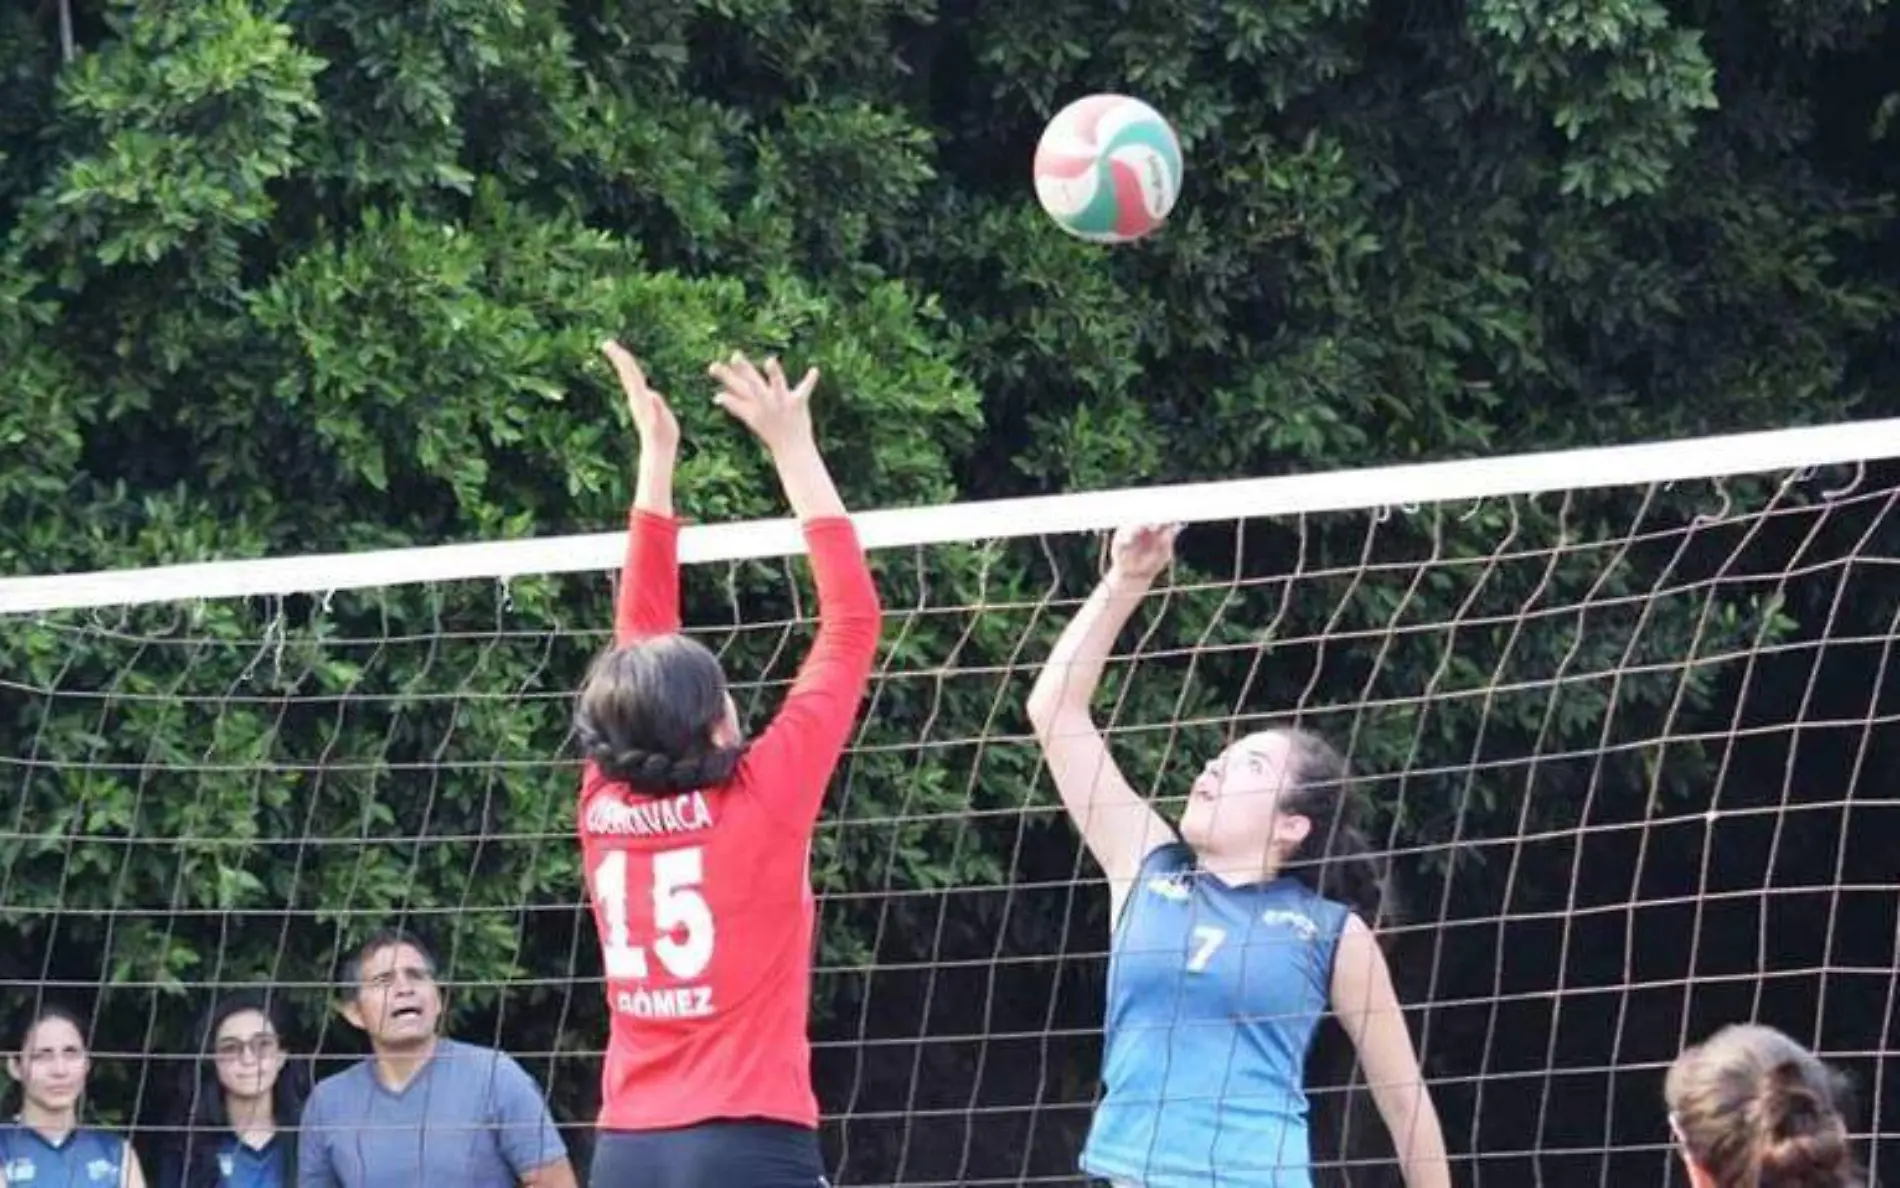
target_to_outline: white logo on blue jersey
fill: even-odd
[[[1187,902],[1191,897],[1191,892],[1184,874],[1170,874],[1158,875],[1148,880],[1146,886],[1149,891],[1173,902]]]
[[[1319,934],[1319,929],[1316,923],[1303,913],[1276,909],[1271,909],[1262,913],[1260,922],[1271,925],[1283,925],[1293,930],[1304,940],[1314,940]]]
[[[36,1179],[36,1166],[32,1160],[25,1158],[16,1158],[7,1163],[4,1169],[4,1181],[8,1184],[28,1183]]]
[[[119,1177],[119,1168],[116,1162],[102,1159],[96,1159],[89,1162],[86,1166],[88,1178],[93,1181],[116,1181]]]

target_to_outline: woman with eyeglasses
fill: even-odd
[[[1846,1079],[1785,1034],[1763,1025],[1735,1025],[1722,1029],[1704,1043],[1682,1052],[1667,1073],[1664,1089],[1669,1124],[1693,1188],[1859,1188],[1866,1183],[1853,1158],[1842,1108],[1847,1090]]]
[[[275,1001],[260,993],[245,990],[218,1001],[200,1029],[198,1056],[186,1067],[167,1130],[167,1150],[157,1177],[159,1188],[291,1188],[296,1184],[296,1131],[308,1093],[308,1072],[301,1061],[290,1061],[284,1044],[282,1018]]]

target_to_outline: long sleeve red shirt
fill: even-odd
[[[810,844],[824,794],[850,732],[875,656],[881,620],[878,598],[852,523],[840,517],[809,520],[803,527],[818,591],[820,628],[784,705],[724,786],[660,796],[637,794],[589,765],[582,778],[579,837],[603,953],[612,1025],[603,1078],[602,1129],[668,1129],[714,1119],[763,1118],[816,1127],[819,1112],[811,1081],[808,1028],[815,908],[809,873]],[[635,509],[616,617],[617,645],[680,629],[676,520]]]

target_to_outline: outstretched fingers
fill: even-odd
[[[808,401],[819,379],[819,370],[815,367],[810,367],[791,394],[794,399],[801,404]]]
[[[818,380],[817,368],[809,368],[796,387],[788,386],[785,372],[775,355],[766,361],[766,374],[772,395],[782,397],[794,403],[802,403],[808,400]]]
[[[756,398],[765,392],[766,381],[757,368],[743,353],[735,351],[726,362],[715,362],[709,366],[709,373],[725,387],[737,394]]]
[[[619,342],[609,339],[601,344],[601,349],[614,369],[622,387],[630,393],[646,388],[646,377],[636,358]]]
[[[811,437],[808,402],[818,380],[817,368],[808,369],[796,388],[788,387],[784,369],[776,356],[767,357],[761,365],[755,365],[743,353],[735,351],[728,360],[711,364],[707,371],[721,386],[713,402],[740,420],[773,451]]]

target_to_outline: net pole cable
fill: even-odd
[[[1900,1166],[1900,789],[1900,675],[1900,419],[1612,447],[854,513],[886,610],[879,660],[813,848],[821,934],[812,1028],[827,1157],[836,1184],[1072,1184],[1098,1100],[1110,928],[1108,891],[1056,797],[1024,705],[1052,644],[1101,576],[1108,531],[1135,522],[1187,524],[1168,568],[1113,648],[1092,714],[1130,783],[1172,822],[1198,772],[1237,740],[1296,730],[1338,750],[1388,894],[1372,912],[1462,1184],[1685,1184],[1662,1115],[1660,1079],[1677,1052],[1725,1022],[1770,1022],[1851,1075],[1857,1153],[1875,1175]],[[362,1056],[362,1039],[335,1009],[341,958],[378,926],[412,927],[439,949],[452,1035],[514,1054],[543,1090],[580,1163],[597,1098],[607,1012],[575,845],[572,698],[589,660],[608,644],[623,532],[0,579],[0,764],[13,801],[0,825],[0,1002],[10,1026],[47,1001],[75,1006],[92,1047],[89,1115],[155,1154],[185,1133],[177,1102],[205,1067],[196,1020],[218,994],[263,986],[284,1006],[297,1066],[323,1077]],[[688,631],[718,653],[749,730],[768,721],[811,640],[815,604],[795,522],[691,524],[680,535]],[[1327,1024],[1305,1064],[1315,1183],[1397,1183],[1391,1140],[1349,1039]]]

